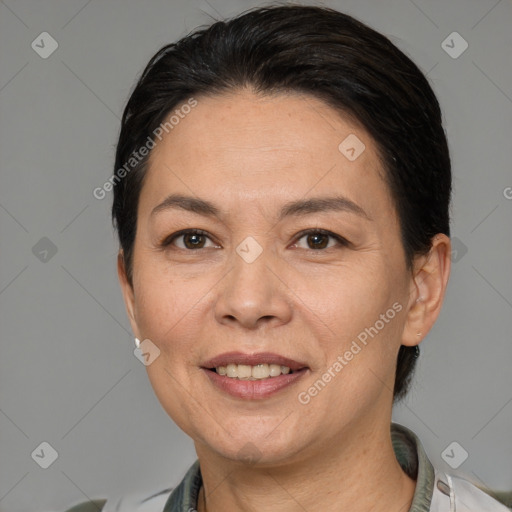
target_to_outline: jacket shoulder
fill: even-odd
[[[469,510],[485,510],[491,512],[510,512],[509,503],[506,503],[509,493],[495,493],[487,489],[480,488],[477,485],[462,477],[452,475],[453,486],[455,491],[456,503],[459,502],[457,509],[465,510],[464,506]]]
[[[88,500],[90,501],[80,503],[65,511],[66,512],[100,512],[105,504],[107,500],[105,499],[97,499],[93,500]]]
[[[130,494],[120,494],[112,496],[107,499],[95,499],[80,503],[66,510],[65,512],[148,512],[163,511],[168,499],[174,488],[167,488],[167,489],[150,492],[146,491],[131,492]]]
[[[495,491],[495,490],[483,487],[479,487],[479,489],[487,494],[493,498],[500,503],[504,505],[512,511],[512,491]]]

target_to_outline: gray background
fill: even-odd
[[[1,343],[0,374],[0,506],[2,512],[62,510],[76,502],[96,497],[176,485],[195,458],[192,441],[175,426],[155,398],[143,366],[133,355],[134,344],[115,273],[116,242],[109,218],[110,194],[100,202],[91,193],[111,175],[120,115],[136,78],[157,49],[213,18],[225,18],[261,2],[226,0],[166,1],[76,0],[61,1],[7,0],[0,2],[1,77],[0,81],[1,153],[0,223],[2,233],[0,287]],[[455,249],[451,280],[441,317],[422,345],[422,354],[412,390],[406,401],[395,410],[394,419],[416,431],[435,465],[452,472],[441,453],[455,440],[470,455],[457,470],[474,481],[499,489],[512,489],[512,321],[512,221],[512,87],[512,4],[510,0],[390,0],[384,1],[342,0],[323,3],[356,16],[388,36],[428,74],[444,110],[454,167],[453,235]],[[56,462],[43,470],[30,455],[45,440],[59,453]],[[45,30],[58,42],[58,49],[45,60],[30,45]],[[441,44],[455,30],[470,44],[467,50],[454,60]],[[450,460],[459,459],[463,453],[456,445]],[[461,41],[448,42],[457,50]]]

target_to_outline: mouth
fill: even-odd
[[[233,396],[246,399],[261,399],[266,398],[291,385],[303,376],[310,369],[303,363],[273,353],[247,354],[233,352],[220,355],[204,363],[201,368],[206,374],[210,381],[216,388]]]

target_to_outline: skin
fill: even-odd
[[[299,510],[408,511],[416,486],[397,463],[391,443],[390,428],[396,358],[400,345],[416,346],[433,326],[440,311],[450,271],[450,239],[441,233],[434,238],[430,254],[416,257],[413,271],[407,271],[394,204],[382,177],[383,171],[375,145],[365,130],[316,98],[298,94],[258,95],[247,89],[220,96],[197,97],[198,105],[154,148],[140,197],[133,265],[133,287],[127,281],[122,251],[118,258],[118,273],[129,318],[135,337],[152,340],[161,353],[146,369],[160,403],[178,426],[194,440],[204,482],[197,509],[202,512],[204,496],[209,512],[229,510],[290,512]],[[199,366],[215,355],[236,350],[248,353],[273,352],[306,363],[310,370],[297,383],[262,401],[233,398],[214,387]],[[373,325],[397,301],[403,308],[306,406],[298,401],[298,393],[308,390],[364,330]],[[335,195],[344,195],[362,208],[371,221],[348,211],[326,211],[278,218],[279,209],[288,201]],[[212,201],[219,209],[218,216],[209,217],[177,208],[150,213],[172,192]],[[188,249],[182,236],[163,249],[158,244],[178,230],[200,228],[210,235],[199,239],[203,249]],[[349,161],[337,148],[349,134],[355,134],[367,147],[355,161]],[[263,249],[256,261],[248,264],[235,250],[250,235]],[[339,245],[334,238],[298,236],[303,229],[325,229],[349,240],[349,246]],[[257,450],[256,460],[246,462],[247,446]]]

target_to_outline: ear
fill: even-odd
[[[140,338],[140,333],[137,324],[135,312],[135,306],[134,291],[132,286],[129,281],[127,276],[124,255],[122,250],[120,250],[117,259],[117,271],[120,284],[127,313],[131,326],[133,332],[136,337]]]
[[[447,285],[451,267],[451,242],[449,237],[444,234],[437,234],[432,241],[432,247],[427,255],[419,256],[415,259],[413,273],[411,280],[409,300],[406,321],[402,337],[402,344],[406,346],[417,346],[430,330],[437,319],[441,309]]]

